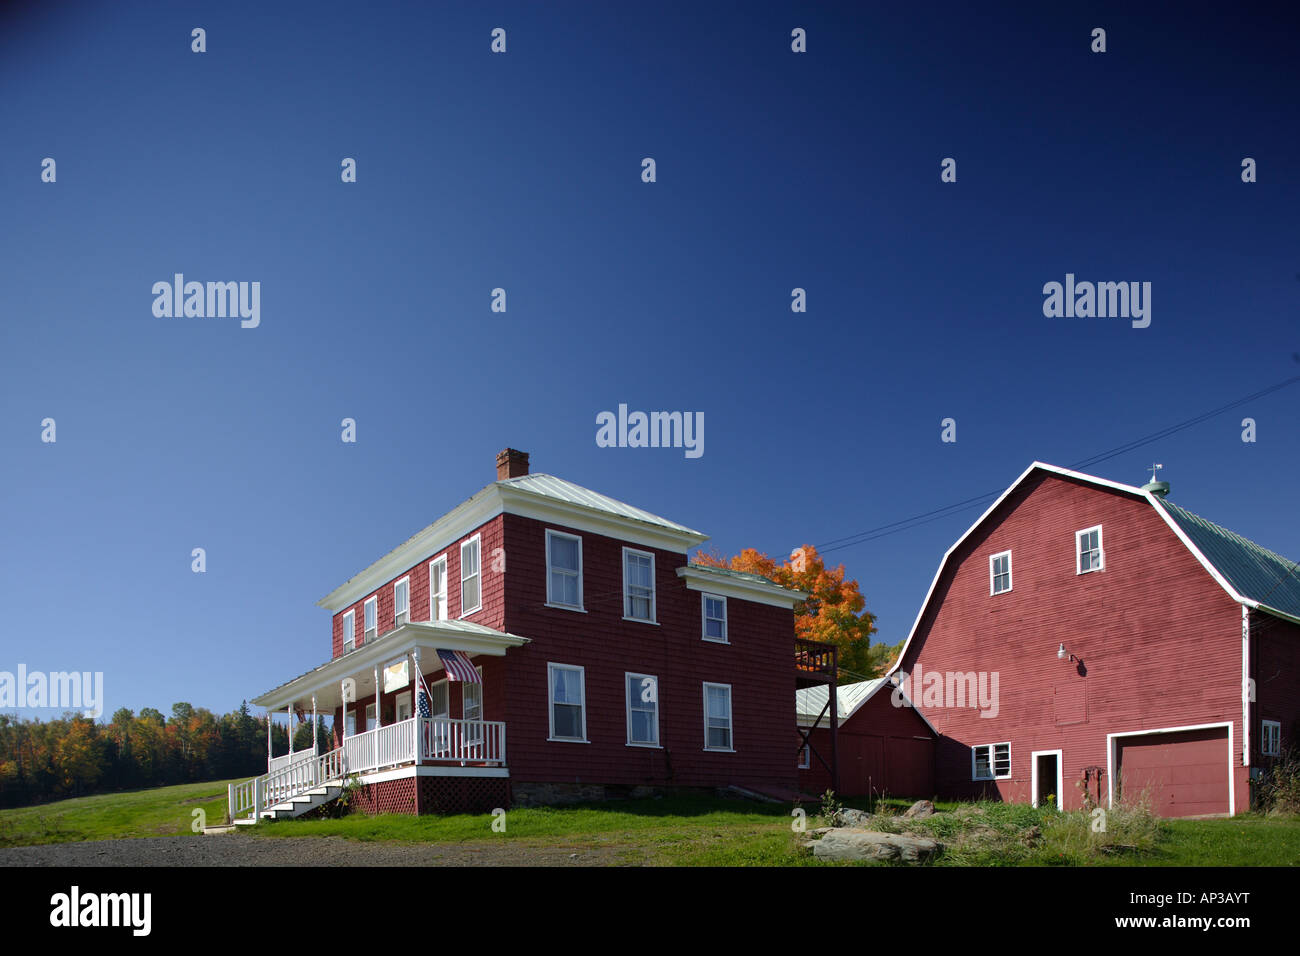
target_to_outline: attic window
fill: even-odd
[[[1101,525],[1076,532],[1076,550],[1077,558],[1076,573],[1081,574],[1104,569],[1104,557],[1102,549],[1102,527]]]
[[[1011,552],[1007,551],[990,556],[991,595],[995,595],[1010,591],[1012,587]]]

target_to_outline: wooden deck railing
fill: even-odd
[[[837,678],[837,664],[838,648],[832,644],[801,639],[795,639],[795,668],[798,673],[811,677],[823,677],[832,680]]]

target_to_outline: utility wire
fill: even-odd
[[[824,554],[861,544],[926,524],[961,512],[1002,494],[1005,489],[999,489],[851,535],[832,540],[816,546],[818,552]],[[1201,423],[1226,412],[1300,382],[1300,376],[1293,376],[1246,396],[1207,412],[1072,464],[1071,469],[1091,467]]]

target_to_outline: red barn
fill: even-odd
[[[924,798],[933,797],[936,734],[921,711],[913,708],[901,689],[891,685],[885,677],[837,686],[838,738],[832,745],[829,723],[828,687],[824,684],[796,690],[796,716],[801,744],[806,734],[808,741],[799,751],[800,791],[806,794],[822,794],[829,788],[841,796],[886,796]],[[832,779],[832,752],[838,756],[839,784],[835,786]]]
[[[1084,805],[1083,787],[1103,806],[1145,794],[1160,815],[1230,815],[1248,807],[1250,773],[1271,761],[1300,731],[1300,574],[1295,564],[1166,500],[1168,485],[1160,481],[1138,488],[1035,462],[946,553],[892,675],[939,732],[935,770],[937,792],[952,798],[988,797],[1039,804],[1050,799],[1070,810]]]
[[[793,791],[797,783],[789,731],[797,670],[793,607],[806,596],[760,577],[690,564],[686,553],[708,538],[697,531],[551,475],[529,474],[527,455],[507,448],[497,458],[498,479],[320,600],[333,616],[329,660],[253,701],[256,705],[300,716],[332,711],[336,736],[307,752],[273,757],[266,775],[230,789],[231,816],[250,823],[263,816],[291,816],[334,798],[348,776],[360,781],[362,803],[369,810],[404,812],[481,811],[518,803],[592,799],[644,789],[742,787]]]

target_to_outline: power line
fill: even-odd
[[[815,546],[820,553],[824,554],[861,544],[923,525],[962,512],[999,495],[1006,489],[999,489],[936,509],[833,540]],[[1207,412],[1072,464],[1071,469],[1091,467],[1201,423],[1240,406],[1300,382],[1300,376],[1294,376]]]

